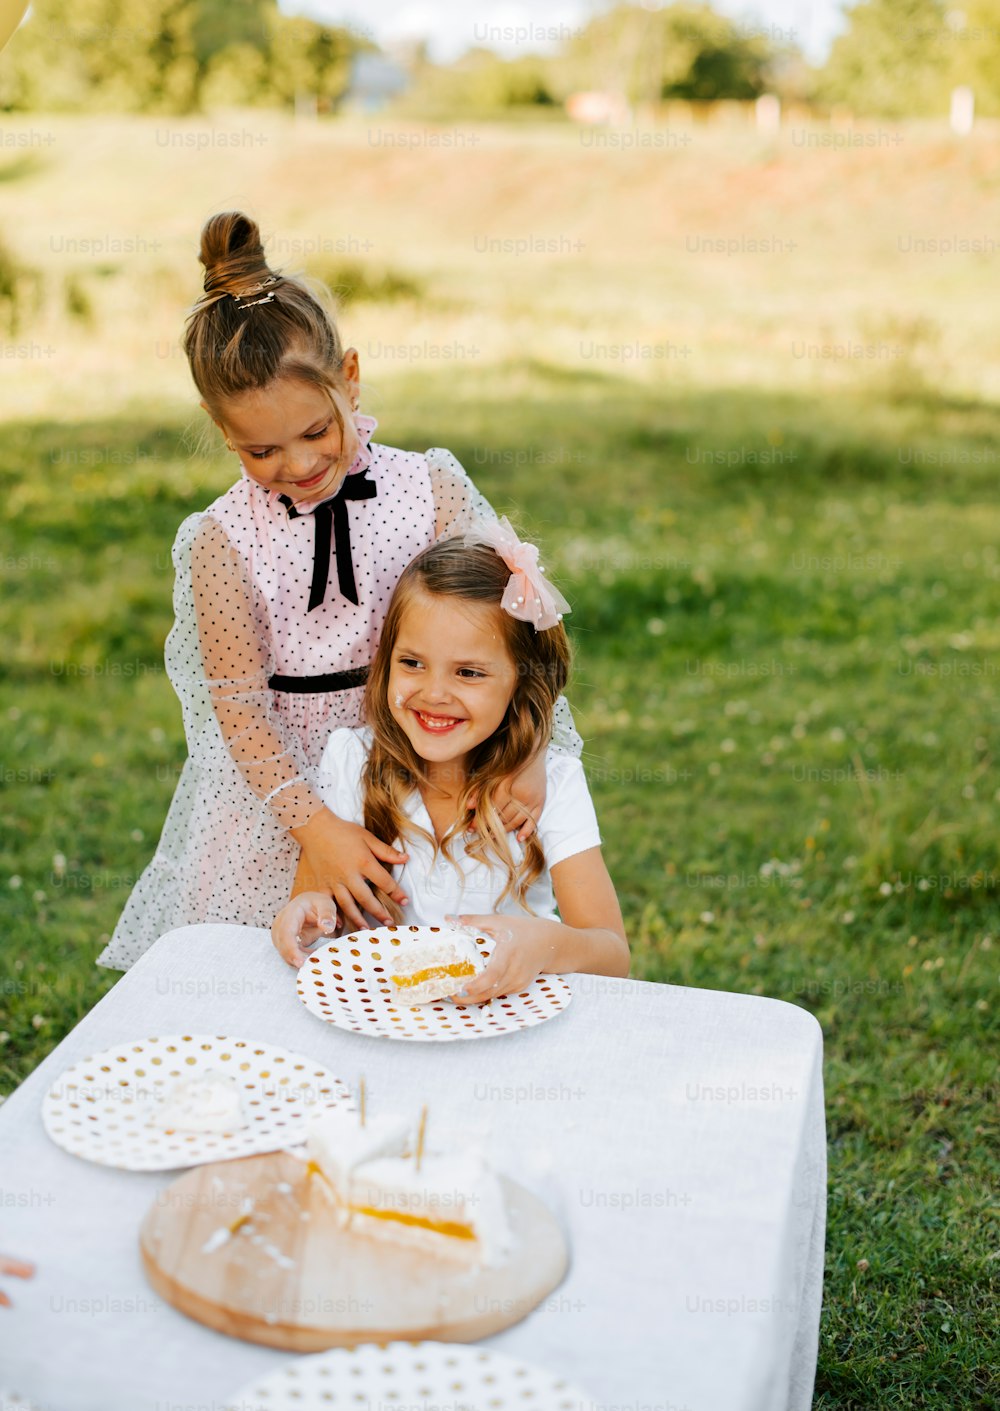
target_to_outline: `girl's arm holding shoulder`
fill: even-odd
[[[289,741],[284,738],[270,711],[268,650],[259,638],[252,601],[252,591],[243,561],[220,524],[207,515],[202,517],[191,546],[190,589],[197,634],[186,650],[198,660],[187,664],[188,673],[201,675],[225,745],[251,792],[269,808],[275,820],[299,845],[312,872],[316,886],[333,896],[351,925],[364,926],[362,907],[383,921],[392,920],[373,895],[372,884],[403,905],[406,899],[386,867],[405,861],[405,855],[385,845],[362,827],[335,815],[313,789]]]
[[[497,944],[488,964],[456,1000],[460,1003],[482,1003],[503,994],[520,993],[542,973],[586,973],[623,977],[629,975],[630,953],[619,903],[599,846],[570,856],[550,869],[561,921],[514,915],[462,916],[457,920],[496,938]]]

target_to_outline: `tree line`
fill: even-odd
[[[807,63],[791,30],[739,22],[717,13],[709,4],[681,0],[658,7],[618,3],[567,35],[557,53],[504,58],[485,48],[472,48],[451,65],[432,64],[420,47],[411,54],[409,89],[395,102],[401,114],[448,117],[559,113],[570,94],[584,90],[613,91],[634,108],[678,100],[752,99],[765,92],[827,109],[840,105],[870,116],[934,116],[947,111],[950,92],[959,84],[972,88],[980,114],[1000,114],[1000,7],[995,0],[931,0],[860,0],[846,12],[846,26],[820,67]],[[69,11],[62,0],[37,0],[0,62],[0,108],[7,110],[117,111],[188,114],[227,104],[288,108],[305,97],[321,111],[337,113],[350,93],[355,60],[378,49],[367,34],[282,14],[272,0],[77,0]]]

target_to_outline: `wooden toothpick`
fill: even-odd
[[[420,1171],[424,1148],[428,1109],[426,1105],[422,1109],[418,1131],[415,1158],[416,1172]]]
[[[363,1075],[360,1079],[359,1103],[360,1105],[360,1124],[362,1128],[366,1126],[366,1087]]]

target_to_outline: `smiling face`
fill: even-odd
[[[324,499],[335,493],[358,452],[360,442],[350,412],[349,400],[337,399],[346,426],[343,441],[325,388],[283,377],[266,387],[245,392],[225,401],[218,424],[234,445],[247,474],[262,487],[287,495],[295,502]]]
[[[428,766],[428,778],[455,793],[465,783],[465,765],[469,753],[498,730],[513,696],[517,670],[501,631],[499,607],[437,595],[418,589],[413,591],[403,609],[389,667],[388,704],[391,714],[406,735],[418,757]]]

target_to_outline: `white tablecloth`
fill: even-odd
[[[175,931],[158,941],[0,1109],[0,1251],[38,1262],[33,1281],[4,1280],[16,1307],[0,1311],[0,1387],[29,1398],[43,1411],[217,1411],[249,1380],[281,1364],[289,1355],[227,1338],[187,1319],[152,1293],[141,1270],[136,1231],[149,1206],[177,1173],[140,1174],[99,1167],[64,1153],[43,1132],[39,1107],[46,1089],[70,1063],[124,1040],[174,1031],[270,1040],[321,1060],[353,1087],[363,1073],[372,1102],[385,1111],[414,1112],[429,1101],[435,1126],[489,1126],[504,1169],[547,1201],[570,1234],[572,1264],[566,1280],[540,1308],[488,1344],[580,1383],[600,1411],[803,1411],[811,1401],[818,1337],[825,1221],[825,1136],[819,1027],[807,1011],[770,999],[585,976],[573,977],[574,998],[566,1013],[534,1029],[482,1042],[406,1043],[345,1033],[312,1017],[297,1000],[293,976],[261,930],[203,925]]]

